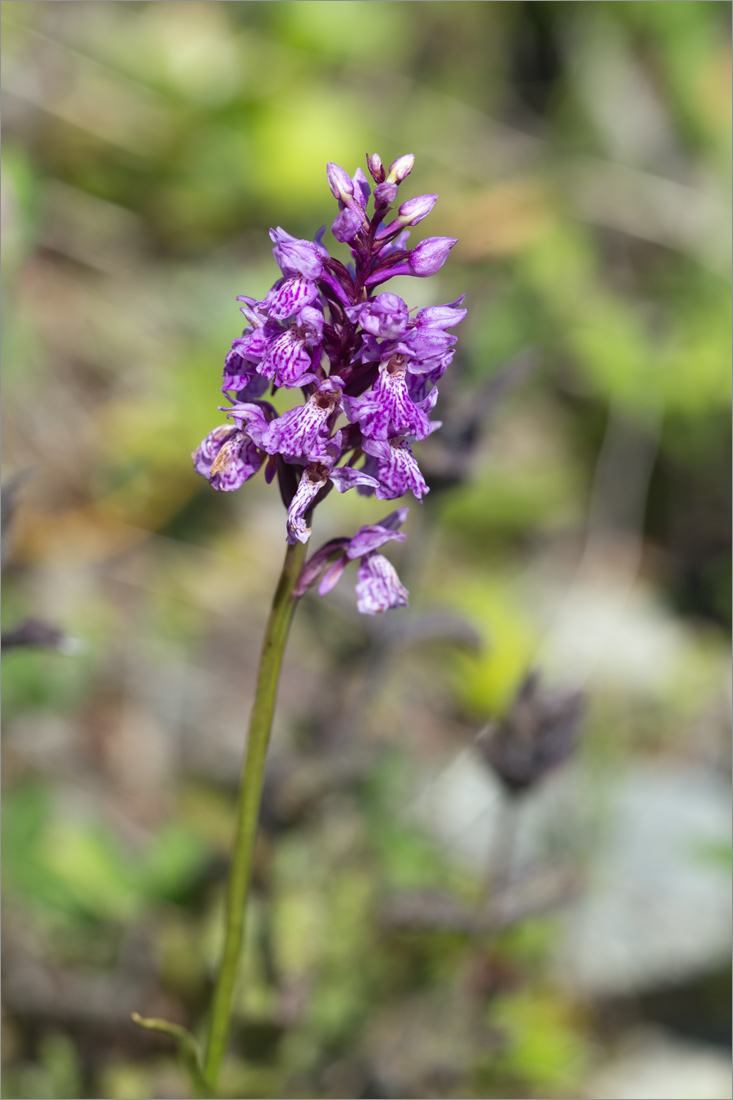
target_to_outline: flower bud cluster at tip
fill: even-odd
[[[456,337],[448,331],[464,319],[463,297],[446,305],[412,311],[400,296],[376,289],[398,274],[426,278],[440,270],[456,240],[435,236],[407,249],[408,228],[427,218],[438,198],[433,193],[404,200],[390,221],[389,208],[415,163],[412,153],[397,158],[386,171],[378,154],[367,154],[367,168],[375,185],[374,192],[361,168],[352,177],[338,164],[328,163],[326,180],[340,208],[331,228],[335,239],[350,246],[352,261],[348,266],[333,258],[323,244],[324,226],[312,241],[295,238],[280,227],[270,230],[274,256],[282,274],[262,300],[240,296],[247,325],[226,356],[222,390],[229,404],[222,407],[228,422],[213,429],[192,456],[195,468],[217,491],[235,491],[264,466],[266,481],[276,478],[287,510],[286,535],[288,543],[309,541],[312,509],[330,492],[354,489],[388,502],[410,492],[419,500],[429,491],[411,447],[441,425],[430,416],[438,398],[437,384],[452,360]],[[303,569],[298,594],[319,579],[321,594],[335,585],[348,561],[359,559],[357,594],[359,611],[370,614],[407,603],[407,593],[387,559],[375,551],[385,542],[405,538],[395,530],[404,520],[407,509],[399,509],[384,521],[330,547],[326,557],[318,550]],[[264,397],[269,387],[302,390],[303,402],[281,415]]]

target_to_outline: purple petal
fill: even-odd
[[[410,507],[404,506],[389,514],[389,515],[379,522],[379,526],[394,530],[404,523]]]
[[[280,335],[270,343],[265,356],[259,368],[261,374],[274,380],[276,384],[291,387],[304,384],[306,374],[313,365],[313,361],[320,359],[320,346],[313,352],[309,352],[306,347],[318,345],[323,323],[323,315],[320,311],[307,306],[299,314],[295,322],[285,330],[281,330]]]
[[[277,474],[278,464],[278,460],[276,455],[272,455],[268,459],[267,463],[265,467],[264,476],[266,484],[271,484]]]
[[[270,425],[263,440],[263,447],[269,454],[280,453],[287,457],[303,456],[309,458],[321,457],[322,447],[318,447],[319,438],[327,430],[325,423],[326,417],[309,401],[303,406],[299,406],[287,412]]]
[[[438,328],[424,329],[411,328],[406,338],[412,351],[411,359],[415,362],[414,373],[430,369],[430,361],[435,360],[448,351],[457,341],[457,337]]]
[[[451,351],[436,360],[420,361],[412,361],[408,363],[408,373],[407,378],[408,390],[414,402],[425,408],[424,401],[429,392],[429,384],[438,382],[453,359],[454,353]]]
[[[389,541],[404,541],[406,536],[402,533],[387,528],[381,525],[369,525],[359,529],[350,541],[347,553],[348,559],[353,560],[374,551]]]
[[[378,184],[384,181],[386,173],[382,163],[381,157],[377,154],[367,154],[367,165],[370,173],[376,184]]]
[[[230,426],[225,426],[213,430],[193,454],[194,466],[199,473],[208,478],[213,488],[219,491],[235,491],[259,469],[263,461],[261,453],[255,444],[243,430]]]
[[[253,331],[247,332],[241,337],[232,342],[232,350],[239,354],[242,358],[247,360],[252,364],[256,364],[264,354],[269,340],[277,334],[278,326],[269,321]]]
[[[379,230],[376,237],[378,242],[389,236],[397,233],[406,226],[415,226],[429,215],[438,198],[437,194],[430,194],[415,197],[401,204],[398,210],[398,217],[387,225],[383,225]]]
[[[327,249],[323,242],[326,231],[326,227],[324,224],[315,235],[314,242],[319,254],[323,258],[329,258],[329,254]]]
[[[236,433],[237,429],[234,425],[223,425],[212,430],[192,454],[192,458],[196,472],[208,478],[211,467],[224,443],[228,441]]]
[[[273,252],[274,256],[284,275],[288,276],[299,274],[310,280],[315,280],[319,278],[323,270],[321,255],[318,248],[314,242],[295,238],[279,227],[270,231],[270,236],[275,245]]]
[[[321,383],[305,404],[290,410],[270,424],[261,444],[268,453],[280,453],[288,457],[303,456],[313,460],[327,458],[326,446],[331,418],[340,411],[341,379],[332,377]]]
[[[306,562],[302,568],[294,590],[294,595],[299,596],[304,594],[317,580],[335,553],[345,550],[349,542],[348,538],[336,538],[329,541],[319,548]]]
[[[389,170],[387,178],[395,181],[400,184],[410,173],[414,164],[415,158],[414,154],[406,154],[401,156],[391,164]]]
[[[372,439],[365,439],[363,442],[363,449],[368,455],[372,456],[381,462],[387,461],[391,461],[391,450],[390,445],[387,441]]]
[[[247,385],[242,390],[237,390],[236,394],[238,401],[250,401],[259,399],[267,391],[269,384],[268,379],[262,376],[257,373],[253,373]]]
[[[365,452],[373,456],[374,462],[369,464],[368,468],[378,479],[379,485],[375,492],[377,499],[386,500],[396,499],[410,490],[419,500],[429,491],[409,445],[404,439],[394,439],[385,444],[380,441],[364,440],[363,444]],[[376,450],[378,445],[388,450]]]
[[[358,422],[366,437],[385,440],[391,437],[408,435],[423,440],[430,432],[430,422],[425,412],[414,403],[408,392],[404,356],[395,355],[382,362],[372,389],[360,398],[351,398],[347,414]]]
[[[229,391],[233,390],[239,393],[246,392],[246,397],[257,398],[264,393],[268,385],[267,379],[259,376],[253,363],[248,361],[244,356],[238,345],[245,342],[246,337],[234,341],[232,347],[225,360],[222,384],[222,391]]]
[[[354,194],[354,186],[347,172],[342,167],[330,161],[327,165],[327,178],[329,186],[334,197],[342,201]]]
[[[359,612],[372,615],[380,613],[394,607],[407,606],[409,591],[402,585],[394,568],[388,560],[379,554],[371,554],[363,559],[359,568],[356,589]]]
[[[262,406],[249,403],[237,403],[230,408],[220,407],[222,411],[226,412],[228,417],[234,420],[240,430],[245,432],[259,447],[263,447],[263,439],[268,427],[268,422]],[[267,405],[268,410],[273,408]]]
[[[362,219],[356,211],[350,208],[346,207],[338,214],[331,227],[332,233],[335,239],[343,243],[348,243],[354,239],[362,227]]]
[[[330,478],[338,492],[342,493],[356,486],[368,486],[376,489],[379,483],[376,479],[360,470],[355,469],[347,466],[341,466],[332,470],[330,474]]]
[[[451,303],[447,305],[423,308],[417,313],[416,320],[419,328],[423,324],[433,327],[437,327],[442,329],[455,326],[463,320],[467,314],[467,309],[454,308],[455,304]],[[466,295],[462,295],[457,301],[462,302]]]
[[[436,273],[444,265],[452,248],[457,241],[453,238],[436,237],[423,240],[405,257],[403,252],[402,259],[395,255],[395,261],[392,266],[375,269],[364,282],[367,287],[375,286],[398,275],[410,275],[420,277],[428,277]],[[383,250],[382,256],[389,256],[391,251],[398,251],[394,248],[390,250]]]
[[[269,315],[276,320],[285,320],[311,304],[318,296],[319,292],[315,283],[300,276],[292,276],[275,285],[266,298]]]
[[[365,303],[349,308],[347,312],[351,320],[358,322],[366,332],[376,338],[398,340],[406,333],[410,319],[407,304],[398,296],[391,293],[380,293]]]
[[[318,589],[319,595],[324,595],[330,591],[336,584],[340,578],[344,570],[347,559],[343,556],[337,558],[324,574]]]
[[[298,487],[289,507],[287,521],[287,542],[292,545],[297,541],[305,543],[310,538],[311,530],[306,525],[304,517],[317,494],[326,483],[327,475],[327,470],[321,465],[313,463],[303,471]]]
[[[421,277],[428,277],[436,273],[444,265],[453,246],[457,243],[457,239],[444,237],[433,237],[424,240],[418,244],[411,254],[409,262],[411,274]]]
[[[398,210],[399,216],[404,225],[414,226],[427,217],[433,208],[438,198],[438,194],[428,194],[413,197],[401,204]]]
[[[398,189],[398,184],[392,181],[386,180],[376,187],[374,193],[375,203],[378,205],[387,205],[394,201],[397,195]]]
[[[362,169],[358,167],[355,173],[352,181],[354,190],[353,189],[354,198],[361,208],[365,210],[371,191],[367,178]]]

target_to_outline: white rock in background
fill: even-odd
[[[447,853],[458,862],[479,872],[487,868],[493,841],[503,810],[500,785],[473,750],[463,750],[444,768],[422,776],[422,789],[408,810],[408,818],[425,828]]]
[[[613,781],[598,849],[591,854],[587,887],[568,913],[566,932],[558,946],[557,973],[561,982],[590,993],[625,994],[677,980],[726,960],[730,953],[731,905],[729,874],[712,852],[729,842],[731,803],[727,784],[709,770],[684,761],[636,764],[627,774]]]
[[[645,590],[607,575],[596,578],[585,578],[574,585],[559,606],[540,652],[535,659],[537,664],[560,677],[568,676],[574,685],[586,684],[637,692],[649,696],[666,695],[695,643],[694,634]]]
[[[592,1100],[731,1100],[731,1059],[720,1050],[705,1045],[682,1042],[657,1031],[641,1031],[628,1038],[621,1051],[585,1085],[586,1095]]]

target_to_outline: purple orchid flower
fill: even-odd
[[[406,333],[410,318],[407,305],[400,297],[391,293],[381,293],[363,303],[348,308],[346,312],[350,319],[361,326],[364,332],[376,338],[392,340],[400,339]]]
[[[340,494],[358,486],[376,489],[378,485],[376,479],[363,471],[344,466],[333,468],[330,461],[317,461],[309,463],[301,476],[299,485],[288,510],[287,527],[287,541],[292,545],[295,541],[306,542],[310,538],[311,530],[306,524],[304,517],[318,494],[330,481]]]
[[[390,207],[415,164],[412,153],[397,158],[386,170],[377,154],[367,154],[367,167],[376,187],[372,195],[366,174],[358,168],[352,177],[340,165],[329,163],[326,178],[339,207],[331,232],[350,248],[351,258],[347,264],[331,256],[324,243],[325,226],[311,240],[297,239],[279,227],[269,232],[281,274],[263,300],[240,296],[247,327],[233,342],[225,360],[222,388],[232,406],[224,409],[231,423],[213,430],[193,454],[195,469],[218,490],[231,491],[247,481],[264,463],[267,482],[276,476],[287,511],[286,538],[290,544],[309,540],[309,514],[333,487],[341,493],[351,488],[390,501],[410,491],[420,500],[429,491],[411,447],[440,426],[429,418],[438,398],[437,384],[452,360],[456,336],[449,331],[466,317],[461,298],[444,306],[430,306],[413,313],[401,296],[376,288],[398,274],[426,278],[442,268],[456,240],[446,237],[430,237],[408,250],[409,227],[428,217],[438,196],[430,194],[405,199],[389,221]],[[377,551],[384,541],[404,538],[395,531],[405,517],[401,508],[381,524],[361,528],[352,539],[333,540],[304,567],[298,592],[316,567],[323,592],[334,584],[348,561],[358,559],[357,597],[360,611],[369,614],[407,603],[407,594],[390,563]],[[302,402],[280,415],[263,397],[268,386],[302,390]]]
[[[408,441],[402,437],[396,437],[386,441],[371,439],[363,439],[363,448],[368,457],[363,469],[377,479],[377,486],[374,492],[377,499],[386,500],[397,499],[410,490],[419,500],[430,491],[423,477]],[[362,489],[363,495],[368,495],[369,489]]]
[[[430,365],[457,342],[457,337],[444,331],[460,323],[466,316],[468,310],[456,308],[463,300],[462,296],[454,302],[444,306],[429,307],[418,312],[414,320],[410,324],[410,330],[406,338],[413,352],[412,361],[414,365],[409,368],[414,373],[425,373],[434,368]]]
[[[278,329],[277,334],[268,344],[258,370],[266,377],[274,381],[276,385],[290,387],[301,386],[315,380],[316,376],[314,372],[321,358],[321,344],[323,336],[324,314],[319,308],[304,306],[286,329]]]
[[[316,244],[310,241],[296,239],[280,228],[269,231],[274,244],[273,254],[284,275],[284,279],[278,281],[273,287],[266,299],[269,316],[276,320],[284,320],[308,306],[319,297],[319,292],[316,280],[323,275],[322,257]]]
[[[261,396],[266,390],[268,386],[268,380],[257,373],[255,363],[247,359],[240,351],[238,346],[246,337],[234,341],[231,349],[225,358],[222,386],[222,392],[236,391],[240,399],[255,399]]]
[[[379,205],[389,205],[396,197],[399,185],[410,173],[414,164],[415,158],[413,154],[406,154],[393,162],[385,179],[375,188],[375,202]]]
[[[263,435],[263,448],[271,454],[280,453],[287,459],[305,458],[311,460],[325,460],[328,456],[327,439],[331,424],[342,410],[343,381],[336,376],[330,376],[321,383],[310,396],[305,404],[289,411],[271,423]]]
[[[417,360],[417,365],[426,369],[411,371],[410,366],[415,360],[408,361],[407,387],[411,398],[415,404],[428,411],[428,407],[425,403],[426,399],[435,394],[437,399],[437,388],[432,388],[441,378],[454,358],[454,352],[451,350],[436,360],[431,360],[426,363]]]
[[[349,420],[359,424],[365,437],[370,439],[385,440],[393,436],[413,436],[417,439],[424,439],[432,432],[431,424],[424,410],[412,400],[407,390],[405,356],[396,353],[380,363],[378,375],[371,390],[361,398],[344,398],[344,406]]]
[[[360,528],[351,539],[333,539],[318,550],[304,566],[296,591],[300,596],[321,577],[318,592],[323,596],[336,585],[349,561],[360,559],[356,589],[359,612],[369,614],[380,613],[392,607],[407,606],[409,592],[401,583],[393,566],[385,557],[375,552],[390,540],[403,542],[406,536],[396,530],[405,520],[408,510],[406,506],[395,511],[379,523]]]
[[[273,254],[285,277],[299,275],[311,281],[317,280],[321,275],[323,270],[322,257],[314,242],[295,238],[279,227],[270,231],[270,237],[274,243]]]
[[[358,579],[356,588],[358,612],[372,615],[383,612],[390,608],[408,606],[409,591],[401,583],[394,567],[388,559],[379,554],[373,553],[363,558],[358,571]]]
[[[259,470],[263,460],[261,452],[248,434],[239,428],[229,425],[224,425],[212,430],[192,454],[195,470],[210,481],[213,488],[219,491],[235,491]]]

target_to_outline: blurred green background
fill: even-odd
[[[235,296],[264,294],[276,276],[267,228],[308,237],[335,216],[324,163],[363,167],[365,151],[417,157],[404,196],[437,191],[441,200],[418,234],[460,239],[439,277],[393,288],[420,307],[468,295],[456,360],[440,391],[446,430],[420,446],[432,495],[410,510],[407,543],[390,554],[411,591],[411,608],[375,623],[358,617],[349,580],[325,599],[308,595],[297,615],[279,698],[254,900],[224,1095],[274,1097],[730,1097],[726,1055],[729,1031],[729,710],[726,685],[730,620],[730,4],[719,2],[53,2],[3,2],[4,481],[17,476],[4,571],[5,629],[33,616],[56,625],[73,641],[59,651],[15,647],[4,658],[4,1097],[181,1097],[188,1086],[165,1040],[135,1030],[129,1012],[171,1017],[202,1033],[217,951],[231,816],[256,657],[285,535],[281,503],[260,477],[234,495],[216,494],[193,472],[188,454],[217,422],[221,363],[242,323]],[[511,806],[473,746],[477,732],[505,712],[530,666],[554,689],[583,688],[589,699],[581,750],[561,771]],[[386,507],[349,493],[318,511],[315,543],[380,518]],[[489,891],[503,912],[488,931],[465,930]],[[460,449],[461,427],[481,407],[473,450]]]

